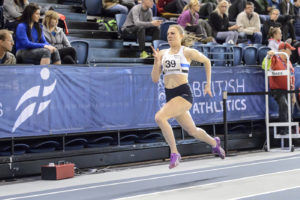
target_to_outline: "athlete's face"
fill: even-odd
[[[181,35],[178,29],[174,27],[170,27],[168,30],[167,37],[168,42],[170,45],[171,46],[176,46],[176,45],[180,46],[181,42],[183,38],[183,37],[182,33]]]

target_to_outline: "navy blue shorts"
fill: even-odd
[[[165,88],[166,98],[167,103],[169,101],[175,97],[180,96],[192,104],[193,102],[193,96],[192,91],[189,84],[183,84],[175,88],[169,89]]]

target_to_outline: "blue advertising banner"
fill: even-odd
[[[165,102],[164,88],[162,80],[157,84],[153,83],[151,79],[152,66],[125,66],[104,67],[38,66],[11,66],[1,67],[0,80],[0,138],[11,137],[44,135],[66,133],[113,130],[135,129],[157,127],[154,118],[155,114]],[[194,102],[190,111],[196,124],[220,123],[223,119],[222,91],[235,92],[251,92],[264,91],[264,72],[258,68],[244,67],[232,67],[212,68],[212,89],[213,97],[203,95],[206,77],[204,67],[191,67],[189,77],[190,84],[194,94]],[[264,119],[264,96],[237,96],[228,98],[228,117],[229,121]],[[170,120],[172,124],[176,124],[176,120]],[[300,73],[297,69],[296,75]]]

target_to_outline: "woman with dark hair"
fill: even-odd
[[[70,43],[65,34],[63,31],[63,29],[57,26],[59,17],[58,13],[52,10],[50,10],[45,13],[45,16],[43,20],[43,29],[45,36],[46,40],[52,45],[58,49],[61,59],[62,64],[76,64],[76,62],[77,58],[75,48],[71,47]]]
[[[29,4],[28,0],[4,0],[3,5],[3,14],[5,23],[5,27],[10,30],[12,30],[14,31],[18,23],[26,6]]]
[[[21,23],[17,25],[16,32],[16,53],[17,61],[21,63],[28,63],[44,65],[49,64],[61,64],[59,53],[57,49],[49,44],[46,40],[43,33],[42,27],[39,23],[40,15],[40,9],[38,5],[31,2],[28,6],[26,6],[21,18]]]

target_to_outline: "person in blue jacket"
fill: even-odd
[[[25,63],[45,65],[48,64],[61,64],[61,62],[58,50],[47,42],[44,36],[42,26],[39,22],[40,16],[40,8],[36,3],[31,3],[26,6],[23,12],[21,19],[21,23],[18,24],[16,31],[16,57],[18,63]]]

